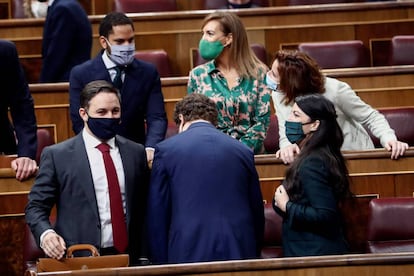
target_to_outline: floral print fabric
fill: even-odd
[[[239,140],[245,144],[257,154],[263,152],[263,141],[265,137],[270,120],[270,101],[271,95],[265,83],[265,78],[266,72],[259,72],[260,77],[257,79],[249,79],[243,78],[238,80],[238,84],[234,87],[229,89],[227,81],[216,67],[213,60],[194,68],[190,73],[187,90],[188,93],[200,93],[206,95],[215,102],[218,110],[218,124],[217,128],[227,134]]]

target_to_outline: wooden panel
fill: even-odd
[[[313,6],[272,7],[260,9],[246,9],[237,11],[247,28],[250,42],[263,44],[267,50],[268,57],[273,57],[276,50],[280,49],[282,45],[297,44],[301,42],[362,39],[365,46],[369,48],[370,39],[379,39],[399,34],[413,34],[413,26],[414,3],[388,3],[359,3],[331,5],[322,7],[317,5]],[[170,57],[175,76],[187,76],[190,69],[189,49],[198,45],[202,20],[210,11],[181,11],[168,13],[143,13],[129,14],[136,28],[136,44],[137,50],[157,49],[165,49]],[[40,57],[41,42],[44,19],[27,19],[23,20],[15,19],[0,22],[0,37],[16,41],[19,54],[23,59],[36,57]],[[93,30],[93,43],[92,56],[96,55],[100,49],[98,41],[98,26],[104,15],[89,15]],[[37,79],[34,75],[30,80]]]
[[[10,18],[10,7],[8,3],[0,2],[0,19],[6,19]]]
[[[346,159],[351,181],[351,191],[356,195],[377,194],[381,197],[406,196],[412,196],[413,188],[414,184],[411,184],[414,177],[414,151],[410,150],[407,152],[406,157],[402,158],[397,161],[390,159],[390,153],[382,149],[359,152],[343,152]],[[275,189],[283,179],[287,166],[277,159],[272,155],[255,155],[256,163],[256,168],[259,174],[263,197],[267,202],[271,202]]]
[[[351,189],[354,194],[359,195],[363,195],[363,198],[369,198],[369,193],[381,197],[406,196],[412,196],[414,189],[414,170],[414,148],[410,148],[406,155],[397,161],[390,159],[390,154],[383,150],[352,152],[344,153],[350,173],[351,181]],[[27,194],[34,181],[34,177],[24,182],[17,181],[14,177],[14,172],[10,169],[0,169],[0,214],[12,214],[24,212],[24,208],[27,202]],[[284,177],[287,166],[283,164],[280,160],[276,160],[275,155],[259,155],[255,157],[256,167],[259,175],[263,197],[267,202],[271,202],[275,188],[280,184]],[[354,250],[362,251],[365,236],[364,232],[367,214],[365,207],[358,206],[353,208],[343,210],[358,210],[358,217],[348,213],[347,217],[352,219],[356,225],[348,225],[349,228],[347,233],[351,233],[353,238],[352,242]],[[0,221],[0,229],[10,227],[3,225]]]
[[[357,93],[363,100],[374,107],[405,106],[414,106],[414,77],[413,79],[414,66],[395,66],[393,67],[363,68],[324,70],[323,72],[330,76],[335,77],[348,83]],[[54,126],[56,130],[55,136],[58,143],[74,135],[71,126],[69,111],[69,104],[68,83],[58,83],[56,84],[30,84],[30,90],[34,99],[36,116],[39,124],[44,125]],[[173,111],[175,104],[187,94],[187,77],[174,77],[172,78],[161,78],[162,89],[168,121],[173,123]]]
[[[70,271],[55,273],[51,272],[41,273],[41,275],[89,275],[196,275],[235,276],[250,275],[273,276],[324,276],[371,275],[381,276],[398,275],[410,275],[414,269],[414,253],[384,253],[382,254],[360,254],[328,256],[286,258],[259,260],[225,261],[217,262],[182,264],[136,267],[104,269],[97,269]]]
[[[0,275],[23,275],[24,272],[23,267],[23,240],[25,228],[25,221],[24,214],[16,214],[14,215],[4,215],[0,216]]]
[[[355,90],[363,89],[384,88],[393,88],[412,86],[414,85],[414,78],[412,77],[414,66],[412,65],[407,65],[405,66],[392,66],[365,68],[350,68],[336,69],[322,70],[327,75],[339,79],[349,84]]]

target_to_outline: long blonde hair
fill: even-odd
[[[250,47],[245,27],[239,17],[234,12],[221,12],[217,11],[206,16],[202,24],[202,28],[210,21],[215,20],[219,22],[222,32],[226,35],[231,33],[233,37],[233,41],[229,47],[231,60],[233,61],[240,76],[246,78],[252,78],[257,79],[260,75],[260,73],[267,72],[268,68],[264,63],[260,61]]]

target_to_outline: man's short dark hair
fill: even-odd
[[[109,34],[113,33],[113,28],[114,26],[125,25],[131,25],[131,26],[134,31],[134,25],[132,20],[123,13],[117,12],[111,12],[106,15],[101,22],[99,28],[99,35],[108,38]]]
[[[210,99],[206,96],[198,93],[193,93],[187,95],[180,101],[176,104],[174,111],[174,120],[177,125],[181,123],[178,117],[179,114],[182,114],[185,122],[189,122],[200,119],[205,120],[211,122],[216,127],[218,120],[218,112],[215,103]]]
[[[92,98],[94,98],[97,94],[101,92],[105,92],[114,93],[117,97],[120,103],[121,99],[119,91],[109,82],[104,80],[96,80],[90,82],[85,86],[80,95],[80,107],[87,109],[89,108],[89,104]]]

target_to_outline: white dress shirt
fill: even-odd
[[[105,248],[113,246],[112,228],[111,219],[109,193],[108,185],[102,153],[95,147],[102,143],[102,142],[87,132],[84,128],[82,134],[85,144],[86,150],[90,165],[92,177],[94,185],[100,219],[101,225],[101,247]],[[126,211],[125,186],[125,177],[121,157],[118,148],[115,143],[115,137],[105,142],[110,146],[110,154],[114,163],[120,187],[124,211]]]

